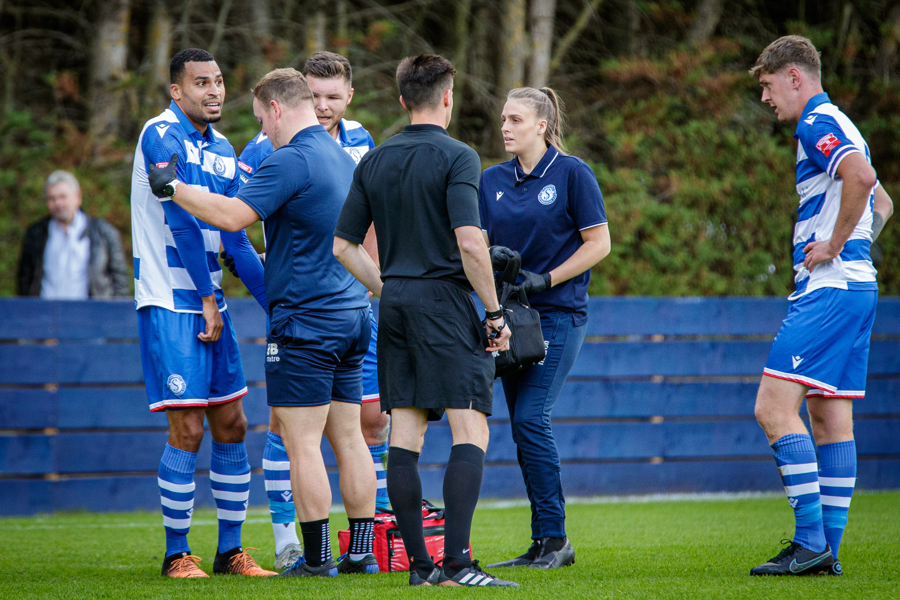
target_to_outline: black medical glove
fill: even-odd
[[[521,271],[524,281],[521,283],[523,290],[527,296],[530,296],[544,292],[550,289],[551,285],[551,278],[549,273],[539,274],[533,272]]]
[[[178,155],[174,154],[168,163],[150,163],[148,166],[148,179],[151,190],[158,198],[162,198],[168,195],[163,191],[167,184],[177,179],[176,170]]]
[[[509,248],[502,246],[490,246],[489,251],[493,271],[503,271],[506,267],[509,260],[514,257],[514,252]]]
[[[222,250],[219,255],[222,260],[223,264],[235,278],[240,278],[240,277],[236,269],[233,256],[229,255],[226,251]]]

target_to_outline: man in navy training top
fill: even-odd
[[[250,471],[244,442],[247,424],[240,400],[247,392],[235,334],[220,286],[222,273],[215,256],[221,241],[248,275],[248,284],[261,279],[261,266],[245,234],[228,234],[186,213],[183,209],[150,191],[147,168],[166,163],[174,153],[185,157],[177,166],[177,174],[184,188],[191,186],[230,196],[237,192],[239,184],[234,150],[227,139],[210,126],[221,118],[225,91],[221,71],[208,51],[191,49],[177,53],[170,64],[172,102],[166,110],[145,124],[135,151],[131,192],[135,294],[144,377],[151,411],[166,411],[170,435],[159,466],[159,482],[167,548],[161,573],[174,577],[207,577],[186,543],[194,504],[194,469],[203,434],[204,416],[208,421],[213,439],[210,472],[211,489],[218,509],[219,537],[213,572],[264,576],[277,574],[262,569],[242,550],[240,534],[249,496]]]
[[[268,247],[265,280],[270,322],[266,360],[267,399],[279,424],[291,464],[292,484],[305,552],[283,576],[335,576],[339,573],[378,573],[378,566],[372,551],[376,477],[360,428],[362,365],[371,333],[367,292],[331,255],[332,233],[351,182],[355,164],[316,120],[312,93],[302,74],[293,69],[276,69],[261,79],[254,90],[254,112],[275,149],[234,198],[178,185],[173,167],[151,168],[149,176],[154,193],[166,195],[191,213],[227,231],[239,231],[259,220],[264,220]],[[323,433],[328,439],[338,462],[342,498],[350,521],[350,549],[338,564],[332,559],[328,515],[333,498],[320,447]]]
[[[316,115],[319,121],[356,163],[375,145],[371,135],[357,122],[343,118],[353,95],[351,67],[347,59],[338,54],[322,51],[313,54],[305,63],[303,73],[313,93]],[[263,467],[275,541],[275,568],[280,571],[289,568],[302,553],[295,526],[295,509],[292,497],[289,460],[281,437],[277,419],[272,416],[264,452]],[[388,508],[385,467],[390,420],[387,414],[381,411],[377,377],[376,347],[377,343],[377,323],[370,311],[372,335],[363,366],[363,391],[361,415],[361,427],[376,470],[377,480],[376,511],[382,511]],[[239,157],[238,165],[242,182],[246,182],[256,171],[261,163],[273,150],[271,142],[261,131],[245,148]],[[364,246],[374,261],[379,263],[373,227],[367,236]],[[226,266],[232,265],[231,258],[226,256]],[[237,277],[239,272],[235,267],[231,270]]]
[[[823,572],[842,575],[838,552],[856,479],[856,453],[852,417],[853,399],[864,399],[870,341],[877,300],[876,272],[870,257],[870,247],[892,212],[892,202],[876,179],[867,144],[851,120],[834,105],[822,90],[819,53],[807,38],[786,35],[764,49],[751,72],[763,88],[761,100],[773,107],[779,120],[797,122],[796,188],[800,199],[793,239],[793,256],[796,290],[789,298],[791,307],[770,351],[758,393],[755,414],[771,444],[796,523],[794,538],[777,556],[751,570],[751,575],[805,575]],[[798,414],[805,397],[817,448]]]

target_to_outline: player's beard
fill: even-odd
[[[335,129],[339,127],[341,121],[346,113],[346,109],[340,115],[334,114],[334,123],[331,128],[327,130],[330,135]]]
[[[221,107],[218,115],[207,115],[204,110],[202,103],[191,103],[185,111],[186,116],[193,121],[197,123],[203,123],[210,124],[219,122],[222,117],[222,112]],[[223,104],[220,99],[220,108]]]

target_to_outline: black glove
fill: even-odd
[[[231,273],[235,278],[240,278],[236,268],[233,256],[228,254],[223,250],[219,255],[222,260],[223,264]],[[265,254],[257,254],[264,267],[265,264]]]
[[[178,159],[178,154],[174,154],[168,163],[150,163],[148,166],[148,179],[151,190],[158,198],[167,197],[163,189],[171,182],[177,179],[176,171],[176,167]]]
[[[509,248],[502,246],[490,246],[489,251],[493,271],[503,271],[506,267],[509,260],[514,257],[514,252]]]
[[[544,292],[550,289],[551,285],[551,278],[549,273],[539,274],[533,272],[521,271],[524,280],[521,284],[523,290],[527,296],[530,296]]]
[[[873,241],[870,248],[870,256],[873,264],[876,268],[880,267],[883,260],[884,255],[883,250],[881,246],[877,241]]]
[[[239,278],[240,277],[236,269],[233,256],[229,255],[226,251],[222,250],[219,255],[222,260],[223,264],[234,277]]]

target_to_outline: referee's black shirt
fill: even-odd
[[[481,170],[478,154],[465,144],[450,137],[446,130],[436,125],[408,125],[401,132],[364,156],[355,170],[352,185],[336,226],[335,236],[357,244],[362,244],[370,225],[374,220],[383,281],[395,277],[451,280],[471,291],[471,285],[465,275],[454,229],[463,226],[481,227],[478,204],[478,188]]]

